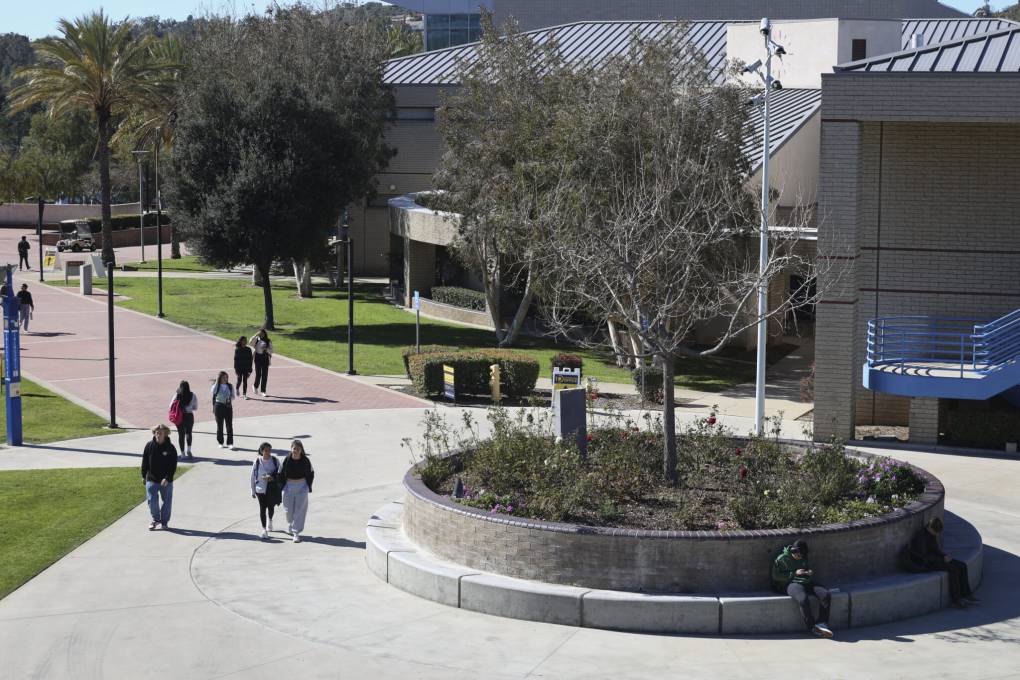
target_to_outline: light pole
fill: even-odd
[[[114,429],[118,428],[116,417],[115,374],[115,346],[114,323],[114,264],[108,261],[107,265],[108,337],[108,353],[109,391],[110,417],[109,428]]]
[[[769,110],[770,93],[774,90],[782,90],[782,84],[772,76],[772,58],[786,55],[786,50],[772,39],[772,26],[769,18],[763,18],[760,23],[760,32],[763,37],[766,53],[763,73],[761,60],[744,67],[744,73],[755,73],[763,83],[763,92],[752,99],[753,103],[763,106],[762,186],[760,210],[759,276],[758,304],[755,409],[754,433],[760,436],[764,431],[765,408],[765,388],[767,325],[767,300],[769,283],[765,276],[768,264],[769,166],[770,147]]]
[[[140,233],[141,259],[141,263],[145,263],[144,236],[144,217],[145,213],[143,191],[143,170],[142,161],[144,155],[150,153],[148,150],[136,150],[132,152],[136,156],[138,164],[139,190]]]
[[[348,348],[348,375],[356,375],[354,364],[354,344],[353,340],[354,324],[354,309],[353,286],[354,279],[353,270],[353,239],[351,239],[346,210],[344,211],[341,228],[341,238],[346,247],[346,264],[348,279],[347,293],[348,303],[348,330],[347,334]]]
[[[157,280],[158,318],[164,318],[163,305],[162,258],[162,243],[161,204],[161,198],[159,186],[158,171],[159,150],[161,135],[161,128],[157,128],[155,137],[154,154],[155,181],[154,185],[157,211],[156,227],[157,235]]]
[[[45,201],[43,197],[39,195],[38,200],[38,216],[37,227],[38,249],[39,271],[39,281],[44,282],[43,265],[43,254],[42,231]]]

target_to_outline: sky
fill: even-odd
[[[265,0],[139,0],[0,0],[0,33],[13,32],[26,35],[33,39],[54,33],[57,18],[78,16],[92,11],[101,6],[113,17],[158,15],[166,18],[185,19],[189,14],[200,15],[212,11],[220,14],[224,9],[238,13],[249,11],[253,5],[260,13],[267,4]],[[983,0],[942,0],[942,2],[961,10],[970,13],[983,4]],[[1012,4],[1012,0],[991,0],[992,7],[1000,7]]]

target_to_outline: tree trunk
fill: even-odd
[[[264,301],[264,310],[265,314],[264,318],[263,327],[267,330],[275,330],[275,324],[271,285],[271,278],[267,275],[262,277],[261,287],[262,286]],[[267,265],[264,269],[268,272],[270,265]]]
[[[101,192],[102,250],[102,256],[104,263],[115,263],[115,252],[113,246],[112,230],[111,205],[110,151],[109,144],[111,133],[110,111],[96,110],[98,126],[98,155]]]
[[[300,298],[311,298],[313,295],[311,281],[311,263],[307,259],[300,263],[296,259],[292,261],[298,293]]]
[[[524,295],[510,326],[500,345],[502,347],[512,346],[516,340],[520,332],[527,315],[527,313],[530,308],[533,297],[531,270],[529,269]]]
[[[489,311],[493,323],[498,344],[502,344],[504,336],[502,326],[500,301],[501,289],[501,278],[498,258],[491,256],[488,249],[483,249],[483,266],[486,298]]]
[[[263,278],[262,272],[260,268],[257,264],[253,264],[252,275],[252,286],[261,287],[263,282]]]
[[[664,473],[665,477],[671,485],[676,485],[678,480],[677,467],[677,452],[674,387],[675,358],[671,355],[662,355],[663,413],[664,453]]]
[[[180,240],[179,235],[174,222],[171,221],[170,225],[171,253],[171,259],[181,259]]]

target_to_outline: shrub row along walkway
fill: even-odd
[[[219,370],[228,370],[233,380],[233,347],[230,342],[139,313],[119,308],[115,309],[117,420],[123,426],[145,427],[166,420],[169,398],[181,380],[188,380],[201,401],[197,421],[211,420],[209,390]],[[60,289],[37,284],[35,272],[16,275],[16,282],[28,281],[38,311],[30,325],[31,334],[22,336],[22,366],[25,374],[49,388],[98,413],[108,416],[109,400],[107,318],[106,299],[100,296],[83,297],[74,289]],[[269,371],[268,398],[259,397],[235,403],[235,418],[316,411],[421,407],[419,400],[277,355]],[[249,397],[255,392],[249,384]]]

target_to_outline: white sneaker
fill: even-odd
[[[235,448],[234,445],[231,444],[226,446],[227,449],[232,451],[236,449]]]
[[[262,393],[261,391],[261,396],[264,397],[268,396],[267,395],[267,393],[263,391]]]
[[[219,448],[223,449],[227,447],[223,444],[219,444]]]
[[[269,519],[267,523],[267,530],[269,531],[273,531],[273,526],[272,519]]]
[[[293,525],[289,523],[288,526],[287,533],[289,534],[293,534],[295,533],[293,527]]]
[[[813,627],[812,632],[816,635],[825,638],[833,638],[833,633],[826,624],[818,623]]]
[[[293,539],[292,539],[294,543],[297,543],[301,541],[299,533],[295,532],[293,535]]]
[[[248,398],[246,394],[244,394],[243,396],[242,394],[242,399],[244,400],[248,400]]]
[[[269,538],[267,530],[264,528],[261,533],[261,539],[265,540]]]

